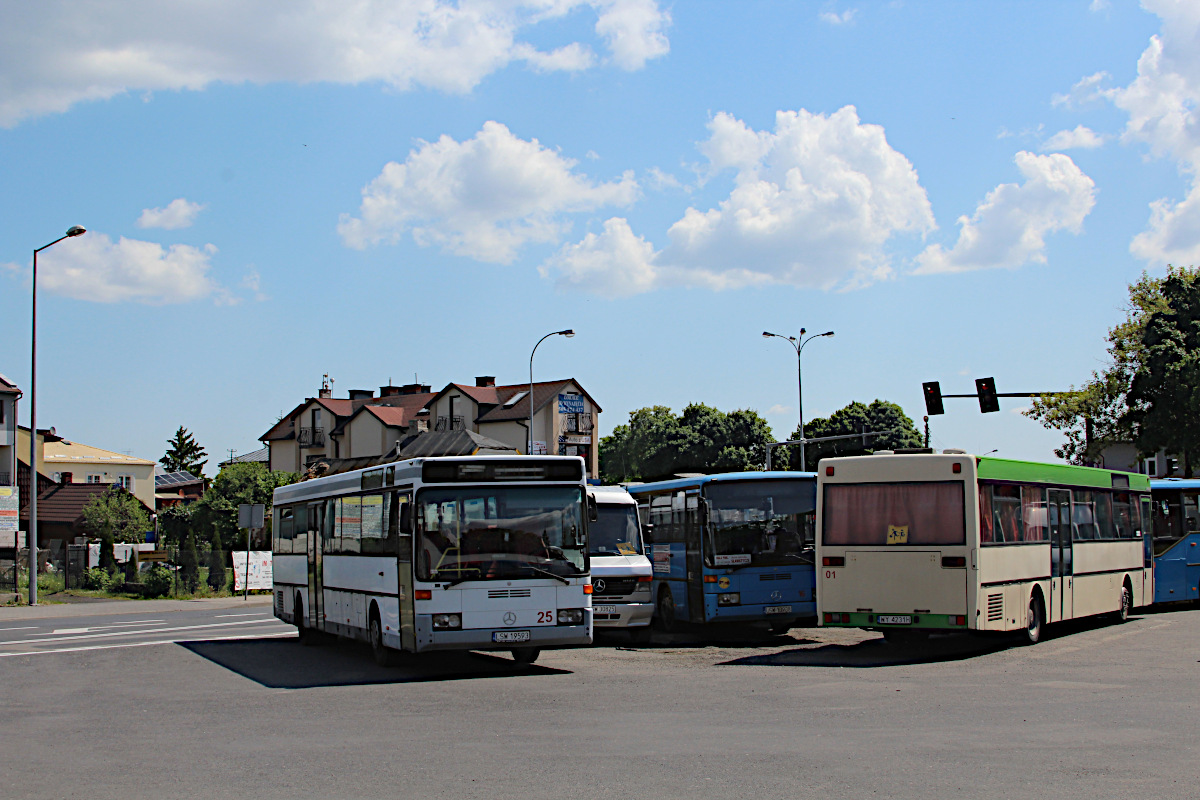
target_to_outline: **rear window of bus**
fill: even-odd
[[[828,484],[824,486],[822,528],[822,542],[826,545],[880,546],[889,545],[965,545],[965,515],[963,482],[919,482],[864,484]]]

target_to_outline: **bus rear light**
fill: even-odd
[[[414,600],[432,600],[432,591],[428,590],[414,590]]]
[[[719,578],[715,575],[707,575],[707,574],[703,576],[703,583],[717,583]]]
[[[966,626],[966,617],[962,615],[950,615],[948,618],[948,622],[950,625],[961,626]]]
[[[822,565],[828,567],[839,567],[844,566],[845,562],[844,557],[832,556],[822,557]]]
[[[835,472],[835,468],[832,466],[827,466],[825,471],[826,477],[830,477],[834,476]]]
[[[962,470],[962,466],[961,462],[955,462],[952,466],[952,472],[955,474],[960,474]]]
[[[961,568],[965,567],[966,563],[965,557],[960,556],[956,557],[944,557],[940,560],[943,568]]]
[[[593,586],[590,584],[584,584],[583,587],[583,592],[585,595],[589,595],[593,594]]]
[[[850,613],[831,613],[827,612],[823,614],[825,623],[842,624],[846,624],[850,623]]]
[[[560,625],[579,625],[583,623],[584,619],[584,609],[560,609],[557,614],[557,623]]]
[[[435,614],[432,618],[432,622],[434,630],[454,630],[461,629],[461,614]]]

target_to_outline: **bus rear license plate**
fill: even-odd
[[[876,621],[880,624],[905,625],[911,624],[912,620],[911,615],[879,615]]]
[[[528,642],[531,638],[531,634],[529,630],[521,630],[517,631],[499,631],[493,632],[493,642],[502,643],[509,643]]]
[[[768,606],[764,608],[764,613],[769,614],[776,614],[791,613],[793,609],[789,604],[784,606]]]
[[[614,605],[597,605],[593,607],[594,613],[609,614],[617,614],[617,607]]]

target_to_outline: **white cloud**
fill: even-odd
[[[1163,198],[1152,203],[1148,229],[1134,237],[1129,250],[1136,256],[1154,263],[1194,263],[1200,261],[1200,114],[1196,111],[1200,104],[1200,4],[1175,0],[1144,0],[1142,5],[1162,19],[1162,28],[1139,58],[1137,78],[1126,87],[1110,90],[1104,94],[1129,116],[1122,137],[1122,142],[1146,144],[1153,156],[1172,159],[1181,172],[1190,176],[1191,185],[1185,198],[1178,202]]]
[[[547,272],[559,271],[559,285],[610,295],[628,294],[665,286],[695,286],[722,289],[778,284],[805,287],[854,287],[890,276],[892,267],[885,246],[896,233],[926,233],[936,228],[926,195],[910,162],[888,145],[882,127],[860,123],[855,108],[848,106],[830,115],[785,111],[777,112],[774,131],[755,131],[729,114],[718,114],[709,124],[711,136],[699,146],[708,159],[707,177],[727,169],[734,170],[734,189],[717,207],[702,211],[690,207],[668,231],[670,244],[657,253],[647,241],[633,233],[624,219],[609,220],[602,235],[590,234],[578,244],[566,247],[545,266]]]
[[[202,89],[212,83],[326,82],[352,84],[378,81],[399,90],[422,87],[449,92],[468,92],[489,75],[513,62],[525,62],[537,71],[587,69],[597,61],[588,43],[570,42],[545,53],[518,38],[524,31],[587,7],[597,14],[595,33],[617,67],[631,71],[670,51],[665,31],[671,19],[655,0],[363,0],[346,4],[324,0],[211,0],[201,3],[164,3],[154,0],[80,4],[64,0],[42,0],[37,3],[7,3],[0,32],[0,126],[10,127],[27,118],[64,111],[80,101],[107,99],[125,92]]]
[[[791,407],[778,404],[776,404],[767,409],[767,414],[774,415],[782,415],[791,412]]]
[[[1089,6],[1089,11],[1096,12],[1107,10],[1110,6],[1109,0],[1092,0]]]
[[[826,23],[834,25],[842,25],[851,23],[854,19],[857,13],[857,9],[848,9],[840,14],[832,11],[823,11],[819,13],[819,18]]]
[[[1048,139],[1039,147],[1042,152],[1059,151],[1070,149],[1093,149],[1101,147],[1104,142],[1104,137],[1097,134],[1090,129],[1082,125],[1078,125],[1075,129],[1059,131]]]
[[[407,231],[420,246],[438,245],[448,251],[484,262],[510,263],[525,243],[557,241],[567,228],[563,214],[631,204],[638,195],[638,185],[629,171],[615,182],[597,184],[572,170],[576,163],[541,145],[536,139],[526,141],[514,136],[504,124],[488,121],[474,137],[461,143],[445,135],[435,142],[421,142],[402,164],[391,161],[362,191],[363,199],[357,218],[344,213],[337,227],[345,245],[361,249],[371,244],[399,242]]]
[[[1078,108],[1105,99],[1108,92],[1100,86],[1111,77],[1107,72],[1102,71],[1086,77],[1077,82],[1068,94],[1055,94],[1052,98],[1052,105],[1070,108]]]
[[[136,223],[139,228],[158,228],[170,230],[186,228],[191,226],[199,212],[205,208],[204,204],[190,202],[184,198],[177,198],[164,208],[144,209]]]
[[[970,218],[959,217],[960,234],[957,243],[948,251],[939,244],[930,245],[918,258],[916,273],[922,274],[964,271],[1000,267],[1014,268],[1031,261],[1046,262],[1044,236],[1063,229],[1079,234],[1084,219],[1095,203],[1095,184],[1068,156],[1063,154],[1037,155],[1022,150],[1014,159],[1025,180],[1025,184],[1001,184],[991,191]]]
[[[212,257],[218,249],[210,244],[200,248],[187,245],[173,245],[166,249],[160,244],[121,237],[115,244],[107,235],[90,232],[84,236],[65,241],[39,256],[38,282],[41,289],[76,299],[107,303],[136,302],[156,305],[188,302],[215,295],[220,296],[223,290],[208,277]]]

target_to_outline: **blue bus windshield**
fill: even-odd
[[[710,536],[705,538],[705,559],[711,566],[723,567],[813,564],[815,497],[815,482],[811,480],[762,480],[757,481],[711,482],[703,487],[709,506]]]

